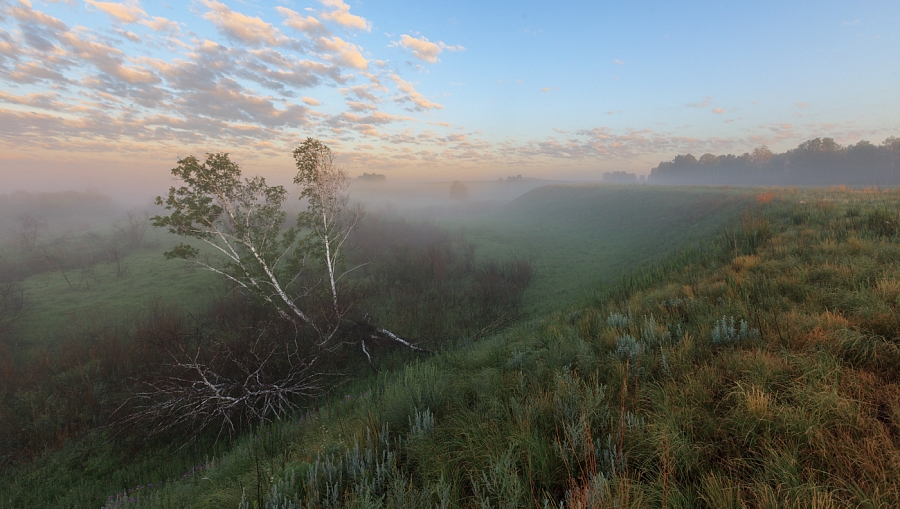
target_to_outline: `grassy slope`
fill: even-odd
[[[526,309],[533,317],[570,304],[593,292],[598,283],[611,281],[624,271],[660,258],[675,249],[682,249],[722,230],[723,226],[734,222],[742,205],[754,199],[745,192],[702,188],[669,189],[643,186],[546,186],[533,190],[494,212],[462,223],[468,239],[475,243],[481,256],[502,258],[513,255],[529,259],[535,267],[535,277],[525,296]]]
[[[761,215],[747,216],[733,236],[638,272],[596,294],[592,303],[526,323],[495,336],[350,386],[313,415],[265,428],[216,458],[216,464],[200,475],[132,493],[146,501],[141,507],[236,507],[243,492],[270,502],[321,498],[323,468],[344,474],[337,486],[347,497],[338,505],[376,507],[375,497],[394,507],[419,507],[446,502],[451,506],[516,507],[565,501],[567,507],[585,507],[602,500],[632,507],[780,507],[897,506],[900,501],[900,394],[896,335],[900,287],[895,266],[900,254],[895,242],[900,222],[900,201],[895,194],[783,195]],[[56,486],[65,479],[60,472],[33,470],[21,476],[10,494],[20,501],[54,500],[28,490],[43,485],[73,497],[77,486]],[[713,331],[721,316],[748,320],[747,335],[736,329]],[[353,442],[379,459],[380,469],[354,452]],[[136,486],[153,480],[119,476]],[[713,342],[715,335],[735,340]]]

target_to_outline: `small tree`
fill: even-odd
[[[142,215],[132,212],[128,212],[126,221],[118,221],[113,224],[115,235],[124,241],[128,249],[138,249],[143,245],[148,219],[146,215]]]
[[[20,224],[15,232],[15,241],[20,249],[25,252],[32,252],[35,248],[40,231],[48,227],[43,216],[39,216],[29,213],[24,213],[16,216],[16,221]]]

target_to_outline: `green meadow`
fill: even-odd
[[[220,281],[184,262],[165,260],[160,249],[152,250],[147,249],[127,255],[124,260],[125,275],[119,275],[113,263],[101,262],[82,270],[65,271],[68,282],[59,269],[31,276],[21,283],[26,297],[25,311],[14,325],[28,341],[39,343],[52,342],[56,336],[71,328],[95,327],[101,325],[117,325],[136,319],[152,300],[174,303],[188,311],[199,311],[217,294],[225,290]],[[158,235],[160,246],[163,238],[168,243],[176,243],[173,237]]]
[[[479,217],[446,221],[471,241],[478,258],[520,257],[531,261],[534,273],[518,319],[486,335],[461,334],[432,355],[386,352],[395,368],[362,371],[294,415],[258,426],[232,438],[201,437],[186,444],[154,441],[142,446],[112,438],[102,426],[87,426],[23,460],[4,457],[0,507],[318,508],[335,507],[585,508],[592,507],[900,507],[900,279],[900,194],[894,191],[554,186],[539,188]],[[70,313],[88,302],[95,309],[132,309],[149,290],[187,305],[215,283],[149,251],[133,253],[127,277],[100,277],[119,298],[97,295],[99,286],[73,290],[53,274],[36,274],[22,284],[46,297],[78,293],[64,304]],[[49,325],[52,308],[29,308],[17,326],[35,330]],[[48,412],[39,402],[19,397],[21,411]],[[89,376],[90,361],[57,376]]]
[[[583,299],[594,292],[598,285],[615,280],[624,271],[652,261],[658,261],[667,254],[696,244],[735,222],[742,207],[753,201],[753,195],[744,191],[698,188],[671,189],[645,186],[552,185],[535,189],[492,212],[460,223],[466,235],[477,247],[477,254],[484,257],[516,256],[531,261],[535,268],[535,277],[525,296],[527,310],[533,315],[546,313]]]

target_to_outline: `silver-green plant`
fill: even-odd
[[[614,312],[612,312],[607,318],[607,324],[611,327],[619,329],[626,328],[630,325],[631,321],[630,314],[626,315]]]
[[[644,343],[651,347],[656,346],[668,341],[669,337],[668,330],[664,333],[660,331],[660,327],[652,314],[648,317],[644,315],[643,319],[643,323],[641,327],[641,338]]]
[[[367,492],[377,497],[385,494],[391,481],[396,475],[395,453],[392,447],[387,426],[383,426],[377,438],[367,431],[365,443],[355,442],[353,449],[347,449],[343,455],[333,454],[321,454],[306,473],[306,499],[313,502],[311,506],[323,508],[340,508],[346,506],[345,496],[350,492],[360,499]]]
[[[421,413],[417,408],[412,416],[410,416],[410,437],[416,439],[423,439],[428,437],[433,432],[435,423],[433,413],[427,408]]]
[[[643,349],[642,343],[629,334],[624,334],[626,335],[619,336],[616,341],[616,349],[615,354],[620,360],[625,361],[627,360],[632,363],[636,362],[638,356],[642,353]]]
[[[593,473],[585,486],[576,486],[566,491],[566,502],[565,507],[568,509],[589,509],[593,508],[604,507],[604,503],[610,498],[611,493],[609,485],[610,481],[601,473]]]
[[[663,376],[667,377],[667,378],[672,376],[671,369],[668,362],[667,356],[665,352],[663,352],[660,357],[661,373],[662,371]]]
[[[758,329],[750,328],[748,324],[745,320],[741,319],[736,324],[734,316],[728,317],[723,316],[721,320],[717,320],[711,334],[711,339],[714,344],[726,344],[735,343],[760,337]]]

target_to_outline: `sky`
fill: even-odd
[[[619,170],[645,174],[658,163],[683,153],[743,154],[762,144],[779,153],[813,137],[832,137],[844,145],[865,139],[877,144],[900,130],[900,1],[554,2],[471,0],[409,2],[361,0],[189,1],[0,0],[0,192],[81,189],[115,192],[129,188],[161,193],[172,183],[169,171],[181,157],[226,151],[250,174],[262,174],[273,183],[288,183],[294,172],[291,150],[309,136],[327,142],[351,175],[376,172],[397,180],[491,180],[510,175],[549,179],[599,180],[603,172]]]

